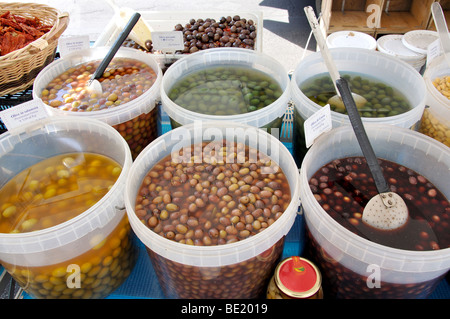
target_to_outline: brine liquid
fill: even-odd
[[[18,174],[0,189],[1,206],[0,211],[0,233],[18,233],[34,231],[54,226],[73,218],[87,210],[101,199],[110,189],[114,185],[122,170],[121,166],[110,158],[98,154],[82,153],[72,153],[55,156],[44,160],[26,169]]]
[[[348,81],[351,91],[365,98],[367,103],[358,108],[361,117],[386,117],[398,115],[411,110],[411,105],[407,98],[403,93],[379,80],[362,74],[347,72],[341,76]],[[300,88],[307,97],[314,102],[322,106],[328,105],[328,100],[337,94],[331,78],[328,74],[319,74],[304,82]],[[331,104],[330,106],[331,110],[344,114],[348,114],[345,107]]]

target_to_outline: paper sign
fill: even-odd
[[[173,52],[179,50],[184,50],[184,42],[183,35],[182,31],[169,31],[167,32],[152,32],[152,42],[154,50],[166,52]]]
[[[322,134],[331,130],[332,128],[332,124],[330,106],[328,103],[327,105],[323,107],[318,111],[308,118],[304,123],[304,126],[306,145],[308,149],[311,146],[316,138]]]
[[[16,130],[22,126],[32,122],[42,120],[50,116],[49,115],[43,105],[39,102],[34,100],[29,102],[23,103],[8,109],[4,110],[0,112],[0,116],[4,124],[8,131],[12,131]]]
[[[70,53],[81,50],[88,49],[90,46],[89,36],[87,35],[83,35],[85,36],[77,36],[61,37],[58,42],[60,55],[62,57]]]
[[[427,60],[426,65],[428,66],[431,62],[434,59],[442,54],[440,39],[437,39],[434,41],[428,46],[427,51]]]

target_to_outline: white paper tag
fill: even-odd
[[[33,101],[26,102],[0,112],[0,116],[4,124],[8,131],[17,131],[21,127],[28,124],[33,122],[42,120],[50,116],[47,112],[42,103],[38,101],[32,100]]]
[[[157,50],[165,52],[172,52],[184,49],[184,41],[182,31],[170,31],[166,32],[152,32],[152,42],[154,50]]]
[[[88,49],[90,46],[89,36],[87,35],[84,35],[80,36],[75,36],[61,37],[58,42],[60,55],[62,57],[70,53],[81,50]]]
[[[330,106],[331,105],[327,104],[318,111],[308,118],[304,123],[304,127],[306,144],[307,148],[308,148],[313,144],[315,139],[322,134],[331,130],[332,128],[332,124]]]
[[[426,65],[428,66],[431,62],[434,59],[442,54],[442,50],[440,41],[441,40],[437,39],[434,41],[428,46],[427,51],[427,58]]]

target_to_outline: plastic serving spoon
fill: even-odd
[[[87,83],[88,90],[95,92],[99,94],[103,93],[101,83],[97,79],[101,77],[109,64],[135,25],[140,18],[140,13],[135,13],[130,19],[127,24],[114,43],[111,47],[107,54],[98,67]]]
[[[319,25],[313,9],[310,5],[304,8],[305,12],[313,33],[321,52],[327,56],[331,56],[330,52],[325,39],[319,28]],[[335,81],[333,81],[337,94],[330,98],[327,103],[334,105],[342,110],[346,109],[336,85]],[[328,70],[331,76],[335,78],[339,78],[339,74],[337,69],[334,63],[330,63],[326,58],[325,61]],[[355,93],[351,93],[355,101],[357,108],[360,108],[366,104],[367,100],[362,96]]]
[[[404,225],[408,219],[408,210],[404,201],[398,194],[391,192],[382,172],[381,168],[366,133],[354,99],[346,80],[341,78],[332,58],[328,50],[321,50],[322,55],[326,63],[329,72],[337,91],[340,95],[348,113],[350,121],[373,178],[379,194],[370,199],[363,211],[362,221],[378,229],[389,230],[396,229]],[[305,11],[309,19],[316,19],[313,11],[311,7],[306,7]]]
[[[432,13],[435,24],[444,53],[446,59],[449,67],[450,67],[450,37],[445,18],[441,6],[437,1],[432,4]]]

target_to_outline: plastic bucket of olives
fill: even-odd
[[[330,50],[341,76],[345,77],[349,82],[352,92],[361,95],[369,101],[360,109],[360,114],[364,123],[376,123],[393,125],[406,128],[417,129],[425,106],[426,90],[423,78],[413,67],[397,58],[375,51],[356,48],[334,48]],[[329,98],[336,94],[334,87],[320,52],[311,54],[303,59],[293,72],[291,84],[291,96],[295,105],[294,112],[293,155],[299,167],[306,152],[307,152],[303,122],[327,103]],[[330,104],[332,124],[334,128],[351,124],[344,108],[335,107]]]
[[[67,115],[98,119],[116,128],[129,144],[133,158],[158,135],[157,128],[157,104],[159,97],[162,72],[154,57],[138,50],[129,48],[120,48],[106,70],[100,81],[103,88],[103,95],[97,94],[86,89],[86,83],[108,51],[109,47],[98,47],[72,53],[51,63],[37,76],[33,89],[33,97],[42,101],[48,110],[54,115],[63,116]]]
[[[136,250],[132,242],[132,233],[124,207],[124,193],[125,183],[132,160],[128,145],[116,130],[101,121],[90,119],[75,121],[68,117],[51,117],[37,125],[33,123],[24,128],[23,133],[12,135],[8,132],[0,136],[1,152],[0,157],[1,173],[0,252],[0,261],[3,266],[29,295],[34,298],[104,298],[122,283],[130,274],[136,259]]]
[[[351,126],[344,126],[334,129],[318,138],[304,158],[301,169],[300,196],[310,241],[305,249],[322,271],[324,290],[329,296],[337,298],[426,298],[450,269],[449,200],[450,194],[449,174],[450,164],[450,149],[429,137],[409,129],[369,123],[365,127],[390,187],[404,199],[409,211],[409,220],[402,228],[390,231],[376,230],[363,222],[361,218],[364,204],[377,193],[361,151]]]
[[[262,297],[282,252],[285,236],[293,225],[299,204],[299,189],[298,172],[291,154],[279,140],[263,130],[247,125],[229,122],[203,122],[199,121],[170,131],[157,139],[144,149],[133,164],[126,185],[125,199],[127,213],[133,230],[146,247],[164,294],[169,298],[251,298]]]
[[[427,94],[426,107],[424,111],[419,131],[443,143],[450,148],[450,67],[448,66],[444,56],[440,56],[431,62],[424,74],[424,79],[426,84]]]
[[[169,67],[165,73],[161,87],[161,104],[169,116],[173,128],[199,120],[210,121],[229,121],[246,124],[261,128],[266,128],[270,131],[281,128],[282,120],[290,98],[289,93],[289,79],[288,74],[280,63],[267,55],[246,49],[234,48],[216,48],[195,53],[181,59]],[[280,132],[273,131],[278,137]]]

